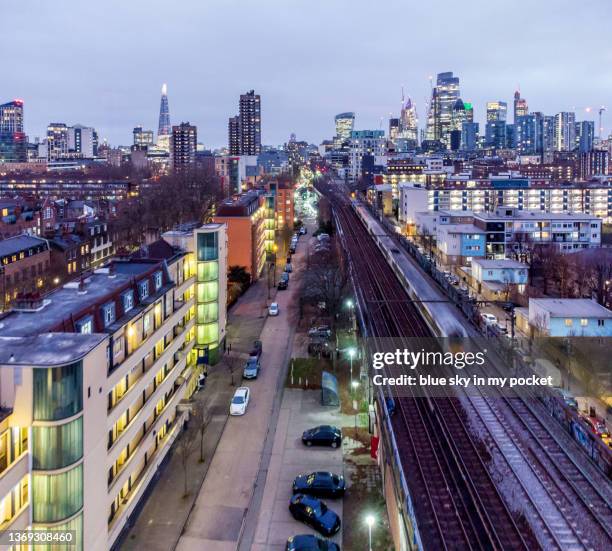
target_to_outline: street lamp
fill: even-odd
[[[346,304],[350,311],[351,323],[351,329],[355,331],[354,314],[354,310],[353,312],[354,307],[354,303],[352,299],[348,298],[346,301]]]
[[[375,519],[373,515],[369,514],[370,515],[367,515],[365,520],[368,527],[369,537],[369,551],[372,551],[372,528],[375,523]]]
[[[355,349],[351,347],[348,350],[349,357],[350,361],[350,375],[351,387],[353,383],[353,359],[356,353]]]
[[[357,404],[356,393],[359,386],[359,382],[357,381],[353,381],[351,382],[352,394],[352,402],[353,408],[355,411],[355,428],[357,428]]]

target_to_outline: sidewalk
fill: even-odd
[[[156,481],[145,497],[145,501],[132,527],[123,539],[120,549],[124,551],[167,551],[174,549],[189,515],[211,462],[228,417],[228,404],[234,389],[230,384],[229,374],[224,365],[220,364],[210,368],[205,388],[194,395],[194,401],[204,404],[205,411],[210,413],[211,420],[204,434],[204,462],[200,464],[199,435],[198,429],[191,423],[179,439],[188,438],[197,439],[197,445],[189,458],[188,469],[188,496],[183,498],[184,474],[181,455],[175,443]]]

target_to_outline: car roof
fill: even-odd
[[[247,394],[248,392],[248,387],[240,387],[235,391],[234,396],[242,396]]]
[[[276,302],[274,302],[269,306],[274,307],[278,307],[278,303]]]

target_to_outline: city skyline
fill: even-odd
[[[365,2],[338,2],[328,8],[329,16],[322,20],[313,7],[299,6],[286,10],[280,2],[272,1],[245,7],[235,32],[238,37],[245,27],[265,22],[269,31],[248,60],[237,43],[219,48],[219,34],[201,30],[223,28],[232,19],[232,10],[219,4],[193,5],[183,14],[169,12],[170,28],[182,28],[181,41],[168,41],[165,49],[157,43],[126,56],[132,42],[122,37],[135,25],[154,36],[161,36],[155,10],[145,11],[141,2],[98,13],[91,7],[74,4],[73,14],[40,3],[38,22],[31,21],[31,8],[10,1],[6,7],[15,19],[15,27],[27,30],[2,34],[0,45],[5,52],[21,51],[19,56],[6,55],[1,101],[22,98],[25,102],[25,129],[30,138],[43,137],[48,123],[58,121],[95,127],[101,137],[116,145],[129,145],[133,127],[156,128],[160,85],[167,81],[173,125],[187,120],[198,127],[199,140],[211,148],[227,145],[227,119],[236,111],[236,100],[243,91],[253,88],[264,98],[262,144],[284,143],[292,130],[302,139],[317,143],[333,134],[333,116],[344,111],[356,112],[355,129],[387,129],[388,114],[399,115],[402,86],[417,106],[420,128],[424,128],[430,75],[452,70],[461,80],[461,98],[474,104],[476,122],[484,122],[487,102],[501,100],[510,104],[518,86],[532,110],[548,114],[576,110],[576,120],[597,120],[597,107],[610,104],[611,77],[600,70],[612,57],[612,51],[604,39],[606,14],[612,9],[595,1],[587,2],[584,10],[570,18],[560,15],[568,2],[543,5],[529,6],[530,19],[521,22],[524,33],[532,33],[533,41],[505,40],[511,29],[493,25],[512,5],[518,14],[527,2],[511,3],[483,10],[452,10],[455,28],[476,29],[476,33],[445,33],[441,18],[439,33],[421,35],[419,21],[432,23],[425,5],[411,6],[411,32],[388,33],[388,21],[406,6],[391,0],[373,14]],[[338,39],[337,22],[347,8],[366,33],[346,33],[342,48],[330,48]],[[53,37],[57,61],[49,65],[39,51]],[[90,37],[77,52],[61,49],[65,41],[76,41],[81,35]],[[96,71],[84,76],[83,66],[95,61]],[[610,132],[610,113],[604,115],[604,136]],[[589,7],[597,8],[601,17],[591,20]],[[483,48],[483,44],[495,39],[498,48]],[[335,63],[328,64],[325,57],[334,51]],[[452,6],[443,0],[437,14]],[[572,52],[574,41],[581,42],[580,52]],[[58,63],[62,65],[61,80],[54,71]],[[287,55],[277,56],[281,45]],[[422,46],[428,55],[417,55]],[[564,39],[571,32],[573,41]],[[203,58],[201,51],[211,52]]]

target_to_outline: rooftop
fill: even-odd
[[[145,273],[159,263],[151,262],[115,262],[116,274],[110,274],[107,268],[98,270],[84,280],[85,285],[84,292],[78,290],[78,281],[70,282],[44,296],[44,307],[34,311],[25,311],[13,310],[0,321],[0,337],[21,337],[38,335],[50,331],[67,320],[69,321],[82,310],[130,286],[135,277]]]
[[[8,337],[0,336],[0,365],[31,365],[42,366],[61,365],[79,360],[106,339],[105,334],[55,333],[46,333],[40,335],[24,337]]]
[[[612,318],[612,312],[603,306],[590,299],[583,299],[579,298],[573,299],[561,299],[553,298],[549,299],[539,298],[529,298],[530,310],[532,305],[536,305],[549,313],[551,317],[570,317]]]
[[[0,241],[0,256],[5,256],[17,253],[26,249],[47,243],[45,240],[27,235],[20,235]]]
[[[514,260],[510,259],[501,259],[497,260],[491,259],[485,259],[473,258],[472,261],[472,265],[476,264],[480,265],[484,269],[508,269],[512,268],[519,269],[527,269],[527,264]]]

